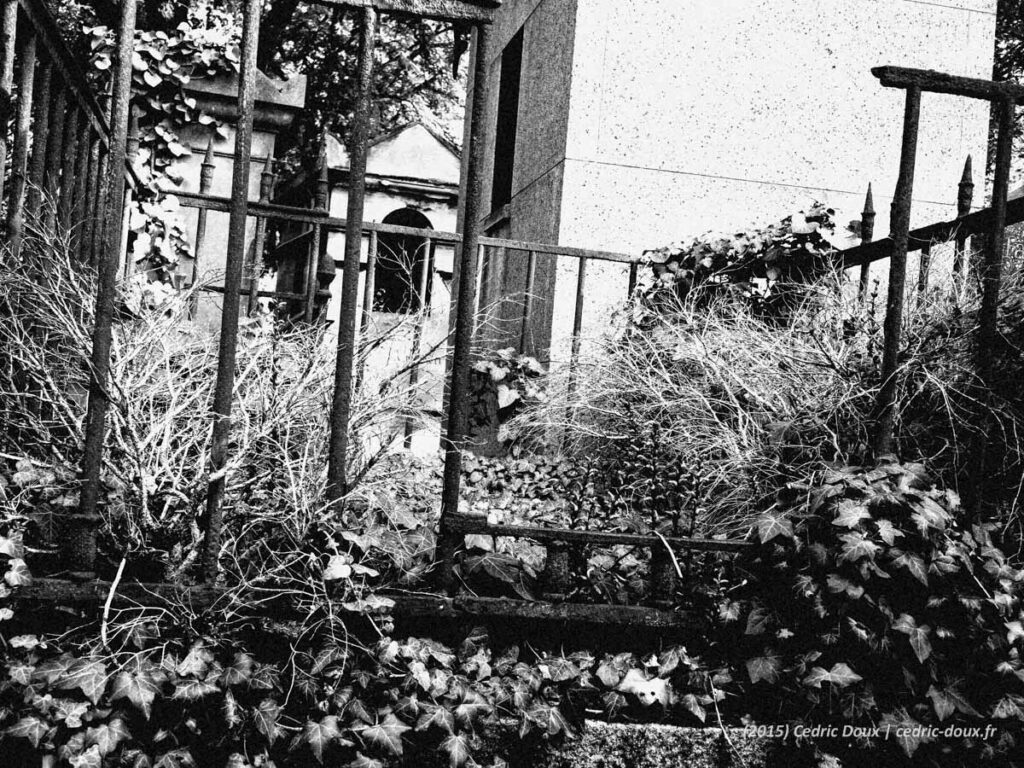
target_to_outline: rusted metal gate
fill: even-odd
[[[271,218],[311,226],[312,242],[300,298],[305,321],[312,320],[318,294],[319,244],[329,231],[345,231],[345,251],[328,464],[328,500],[341,507],[349,490],[346,469],[358,330],[370,311],[368,289],[363,308],[357,305],[362,238],[369,238],[369,280],[379,233],[407,234],[456,245],[458,254],[453,286],[454,312],[438,562],[440,582],[449,595],[458,589],[454,571],[465,534],[527,538],[544,544],[548,552],[544,586],[547,603],[529,603],[473,597],[414,598],[408,601],[414,611],[597,620],[676,627],[687,617],[658,607],[572,606],[558,602],[565,596],[570,562],[588,547],[621,544],[650,550],[652,590],[657,606],[668,608],[681,572],[674,551],[733,553],[748,545],[744,542],[499,525],[458,513],[462,457],[468,435],[468,384],[477,301],[480,255],[483,247],[527,253],[521,340],[531,318],[538,258],[577,258],[578,265],[571,366],[579,353],[588,262],[599,260],[630,263],[630,289],[636,280],[636,264],[626,255],[484,237],[480,210],[486,106],[489,88],[490,25],[500,0],[320,0],[357,14],[360,46],[357,100],[349,149],[351,186],[345,219],[329,216],[323,159],[312,209],[272,204],[273,167],[264,167],[259,203],[248,202],[261,2],[246,0],[243,9],[243,37],[231,198],[209,195],[212,165],[208,151],[199,194],[181,194],[184,204],[198,208],[197,257],[203,241],[206,210],[228,211],[230,218],[207,499],[201,527],[205,535],[203,570],[208,585],[216,580],[228,456],[238,327],[243,305],[251,312],[257,300],[260,249],[246,262],[246,219],[256,218],[258,241]],[[108,402],[107,385],[116,283],[120,266],[125,190],[135,183],[125,161],[130,152],[131,54],[135,31],[135,2],[121,3],[109,116],[92,98],[41,0],[4,0],[0,90],[5,108],[15,110],[11,172],[7,195],[9,240],[16,255],[24,236],[26,218],[84,223],[76,229],[78,254],[99,268],[100,279],[93,336],[81,503],[66,541],[65,564],[82,578],[94,575],[98,497]],[[885,328],[884,376],[875,441],[876,456],[890,449],[907,252],[945,238],[957,240],[958,269],[963,268],[966,236],[985,231],[991,238],[982,271],[984,287],[978,366],[984,376],[995,331],[1004,226],[1024,219],[1024,201],[1006,202],[1013,107],[1024,95],[1022,87],[887,67],[875,71],[884,85],[907,90],[904,143],[890,240],[870,242],[874,216],[869,195],[863,218],[864,244],[841,255],[847,267],[862,266],[861,284],[868,284],[867,263],[891,257]],[[363,215],[374,48],[379,14],[406,14],[471,27],[473,59],[460,234],[364,222]],[[992,209],[969,215],[971,183],[966,171],[960,186],[958,219],[913,232],[908,231],[918,116],[922,90],[993,100],[1001,108],[995,190]],[[54,206],[43,206],[43,193],[57,201]],[[0,156],[7,156],[6,140],[0,136]],[[927,280],[927,258],[918,283]]]

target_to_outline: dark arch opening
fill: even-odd
[[[378,238],[378,253],[375,274],[373,307],[375,311],[395,313],[410,313],[430,304],[430,280],[426,281],[425,296],[419,296],[419,288],[433,258],[433,244],[428,254],[426,238],[412,235],[381,233]],[[384,217],[383,223],[422,229],[433,229],[430,220],[421,212],[411,208],[404,208],[392,212]]]

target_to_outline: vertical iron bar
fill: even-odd
[[[979,315],[977,368],[982,381],[988,381],[992,362],[992,355],[997,338],[998,306],[1005,242],[1006,211],[1012,150],[1014,120],[1016,103],[1008,99],[999,104],[998,130],[992,200],[993,217],[988,239],[988,247],[984,255],[982,278],[983,291]]]
[[[876,213],[873,206],[872,184],[869,182],[864,204],[864,208],[861,215],[861,229],[860,238],[862,245],[871,242],[873,238]],[[870,263],[861,264],[858,288],[858,297],[862,300],[866,297],[870,278]]]
[[[200,263],[202,250],[205,241],[208,213],[206,208],[198,208],[197,223],[194,245],[190,303],[190,316],[194,317],[197,310],[198,298],[198,291],[197,287],[200,281]],[[199,193],[204,195],[209,194],[212,185],[215,166],[213,137],[211,133],[200,171]]]
[[[53,63],[46,57],[41,60],[40,68],[34,90],[31,133],[33,137],[29,170],[25,209],[28,219],[33,220],[39,215],[46,160],[46,138],[49,131],[50,93],[53,76]]]
[[[519,346],[520,354],[527,354],[527,346],[530,335],[530,322],[533,312],[534,296],[536,276],[536,252],[532,250],[528,252],[527,273],[521,329]]]
[[[583,301],[585,288],[587,257],[580,257],[579,261],[572,336],[568,387],[568,399],[571,404],[576,389],[577,367],[581,344],[581,336],[583,316]]]
[[[238,327],[241,298],[240,294],[245,248],[251,149],[256,87],[256,60],[262,4],[260,0],[246,0],[243,11],[242,59],[238,90],[238,112],[232,173],[232,189],[223,300],[219,341],[217,378],[213,402],[213,429],[210,453],[210,478],[202,530],[205,534],[205,549],[203,561],[203,575],[209,582],[216,578],[218,567],[222,520],[222,501],[226,486],[226,474],[230,433]]]
[[[970,212],[972,204],[974,185],[972,177],[972,158],[970,153],[966,159],[961,179],[958,185],[957,208],[957,217],[961,219],[967,216]],[[957,277],[961,276],[964,271],[967,235],[959,230],[955,239],[955,250],[953,268],[953,274]]]
[[[907,88],[899,175],[893,202],[892,233],[893,245],[890,260],[886,310],[884,322],[884,339],[881,372],[881,385],[877,398],[877,420],[872,449],[876,458],[891,453],[892,448],[899,345],[901,340],[907,255],[921,98],[921,90],[918,85]]]
[[[490,53],[491,30],[489,25],[481,24],[474,27],[475,52],[468,135],[464,143],[467,156],[465,197],[463,201],[462,238],[458,253],[458,285],[454,286],[456,307],[445,450],[438,556],[442,563],[439,579],[442,586],[449,591],[454,587],[453,563],[459,540],[458,534],[446,530],[446,517],[457,514],[463,449],[469,426],[469,373],[476,301],[480,238],[482,233],[480,208],[482,194],[487,106],[489,97],[488,68]]]
[[[249,264],[248,275],[249,282],[248,291],[247,314],[251,316],[257,312],[259,295],[259,283],[263,268],[263,252],[265,244],[267,217],[260,214],[257,218],[252,257]],[[274,180],[273,155],[268,153],[263,171],[261,175],[260,192],[260,203],[269,203],[271,198],[271,192]]]
[[[0,45],[3,49],[0,53],[0,124],[3,128],[0,132],[0,187],[3,187],[3,173],[6,166],[7,152],[7,132],[6,128],[14,106],[13,92],[15,69],[15,57],[17,36],[18,0],[3,0],[2,12],[0,10]],[[19,99],[24,100],[24,96],[19,93]],[[0,197],[4,196],[0,190]]]
[[[357,81],[357,96],[350,142],[349,196],[348,200],[342,287],[339,318],[334,390],[331,417],[327,493],[329,501],[336,503],[343,500],[348,490],[347,481],[348,432],[353,389],[356,326],[358,309],[358,287],[362,245],[366,165],[370,125],[370,114],[373,84],[373,57],[376,34],[377,14],[375,7],[367,7],[362,10],[359,22],[360,51]],[[318,258],[318,253],[311,258],[311,269],[315,269]]]
[[[369,233],[369,239],[366,269],[366,276],[364,282],[363,307],[362,309],[361,330],[365,331],[372,318],[374,294],[375,290],[375,275],[378,246],[378,232],[372,229]]]
[[[112,146],[109,141],[105,145],[101,140],[98,146],[97,192],[95,197],[91,249],[91,263],[98,266],[102,259],[102,250],[106,235],[107,225],[104,214],[107,203],[107,183],[110,159],[110,154]],[[107,117],[108,124],[112,124],[112,115],[113,101],[111,94],[107,93],[100,96],[101,109]]]
[[[61,180],[59,196],[58,215],[60,223],[70,234],[72,225],[71,216],[75,184],[74,171],[76,166],[80,123],[86,118],[77,105],[73,105],[64,126],[63,151],[61,162]]]
[[[125,185],[123,195],[122,209],[125,213],[121,216],[121,225],[119,233],[118,254],[124,254],[123,273],[126,278],[133,274],[136,265],[128,253],[128,244],[130,229],[132,190],[131,185]],[[133,168],[139,152],[140,142],[138,116],[134,109],[130,108],[129,117],[129,125],[126,139],[125,162],[126,168]]]
[[[638,265],[634,262],[630,264],[628,275],[628,280],[627,299],[631,299],[636,289],[638,278]]]
[[[122,198],[125,181],[124,163],[127,140],[132,73],[132,54],[136,23],[136,2],[122,2],[117,33],[116,66],[113,79],[113,103],[111,127],[109,175],[104,216],[108,223],[102,251],[98,255],[100,269],[90,363],[90,378],[82,469],[83,481],[78,519],[73,524],[72,540],[69,544],[74,562],[67,564],[70,569],[85,575],[93,572],[95,555],[95,532],[100,520],[96,508],[99,500],[108,397],[107,386],[119,257],[117,249],[122,215]]]
[[[84,216],[84,229],[82,237],[82,259],[91,265],[96,263],[95,233],[98,229],[98,213],[101,209],[99,205],[101,182],[101,164],[102,138],[98,132],[93,132],[90,140],[88,174]]]
[[[409,389],[413,397],[419,382],[419,358],[421,353],[422,341],[425,319],[429,311],[427,300],[429,284],[432,274],[432,265],[431,254],[432,242],[431,238],[426,238],[423,243],[424,253],[421,260],[419,283],[417,289],[417,306],[418,312],[413,331],[411,368],[409,374]],[[415,421],[411,415],[406,418],[405,425],[405,448],[411,448],[413,435],[415,427]]]
[[[20,251],[24,230],[24,206],[27,182],[29,145],[32,139],[31,128],[32,105],[34,100],[35,68],[37,53],[37,42],[35,33],[29,33],[26,38],[21,57],[21,71],[19,75],[19,100],[15,124],[10,191],[8,202],[8,236],[12,253],[16,257]]]
[[[42,230],[49,232],[53,230],[56,219],[60,181],[60,172],[62,160],[62,144],[66,119],[68,86],[61,78],[55,81],[57,89],[56,95],[53,101],[46,147],[46,160],[44,180],[45,198],[42,205]]]
[[[90,156],[90,122],[85,114],[80,122],[77,143],[77,149],[74,168],[72,172],[74,181],[70,218],[70,223],[74,237],[74,244],[73,249],[78,261],[84,261],[84,242],[85,216],[88,174],[88,167]]]
[[[922,247],[920,252],[919,269],[917,284],[918,299],[918,305],[923,304],[929,281],[931,262],[931,243],[927,243]]]
[[[304,321],[311,324],[314,319],[317,295],[319,287],[320,256],[322,236],[322,225],[314,222],[312,233],[310,251],[307,264],[305,294]],[[328,173],[326,151],[326,141],[322,141],[319,154],[318,169],[314,206],[317,211],[326,214],[328,205]],[[350,176],[350,210],[352,191],[355,185],[354,176]],[[361,231],[357,231],[356,242],[361,253]],[[348,241],[346,236],[346,255]]]

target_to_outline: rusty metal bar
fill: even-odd
[[[19,100],[15,120],[10,189],[7,214],[8,234],[12,254],[16,257],[19,253],[24,232],[24,208],[27,182],[29,149],[32,138],[31,129],[31,120],[34,97],[35,71],[37,52],[37,42],[35,34],[31,33],[26,35],[20,58],[21,70],[19,74]]]
[[[257,69],[256,64],[262,3],[258,0],[246,0],[243,10],[243,28],[241,62],[238,90],[239,117],[236,130],[232,178],[232,208],[229,221],[223,304],[219,340],[218,369],[212,408],[214,420],[210,454],[210,476],[205,513],[201,529],[205,534],[205,548],[203,560],[203,575],[207,581],[215,580],[218,568],[227,464],[229,447],[242,274],[245,256],[246,226]]]
[[[583,301],[585,289],[587,260],[584,258],[579,259],[571,347],[571,353],[569,365],[568,398],[570,404],[575,393],[577,381],[577,367],[581,344],[581,337],[583,317]]]
[[[871,242],[873,237],[876,214],[873,205],[872,185],[869,183],[861,216],[861,228],[860,239],[862,244]],[[861,265],[858,288],[858,297],[863,300],[867,293],[870,276],[870,262]]]
[[[345,254],[339,318],[335,378],[331,417],[327,493],[330,503],[342,502],[348,491],[347,482],[348,433],[353,389],[359,275],[361,258],[366,166],[369,138],[373,84],[373,55],[377,24],[377,11],[368,6],[362,12],[358,22],[360,49],[357,79],[357,95],[350,140],[349,190],[345,242]],[[311,269],[315,266],[317,256],[311,259]]]
[[[919,305],[923,304],[929,282],[931,263],[931,245],[929,244],[921,249],[920,253],[918,279],[917,282],[917,300]]]
[[[966,218],[970,213],[972,205],[974,185],[972,175],[972,158],[970,153],[966,159],[962,176],[958,184],[957,207],[957,217],[961,219]],[[958,231],[955,238],[955,245],[954,260],[952,269],[954,276],[958,277],[964,274],[967,234],[962,231]]]
[[[568,596],[571,585],[570,549],[563,541],[553,541],[547,545],[545,563],[541,576],[542,595],[546,601],[563,602]]]
[[[491,19],[494,11],[500,6],[502,0],[318,0],[321,4],[350,8],[375,9],[383,14],[393,14],[445,21],[486,21]]]
[[[88,120],[82,119],[79,123],[79,130],[76,144],[77,148],[72,176],[74,183],[71,196],[72,200],[69,221],[74,238],[73,249],[79,261],[85,261],[84,254],[84,248],[85,212],[87,200],[88,167],[90,158],[90,148],[91,126]]]
[[[63,150],[61,162],[61,179],[59,197],[59,203],[57,207],[58,219],[63,227],[70,232],[72,227],[71,214],[73,208],[75,180],[74,173],[77,162],[77,158],[80,123],[85,122],[82,118],[81,111],[76,105],[72,105],[64,127]]]
[[[258,216],[256,222],[256,229],[252,255],[248,267],[248,291],[247,314],[251,316],[257,312],[259,295],[259,282],[263,268],[263,253],[265,245],[267,218],[263,216]],[[273,154],[268,152],[260,183],[260,201],[266,203],[270,201],[274,181]]]
[[[82,469],[83,480],[79,513],[73,516],[70,535],[67,541],[67,567],[89,578],[94,570],[96,529],[101,521],[97,508],[100,492],[106,418],[109,401],[107,389],[119,256],[117,249],[123,211],[122,198],[125,181],[124,162],[127,140],[132,74],[132,57],[137,8],[135,2],[123,2],[120,8],[113,87],[112,126],[110,140],[110,177],[105,186],[107,190],[104,217],[108,223],[102,251],[99,255],[100,272],[90,362],[90,378]]]
[[[94,218],[94,224],[92,244],[92,263],[98,266],[102,260],[102,250],[107,234],[107,223],[103,213],[106,209],[108,193],[107,183],[110,164],[111,146],[105,146],[101,143],[99,147],[98,179],[96,201],[96,214]],[[113,99],[111,94],[104,94],[101,98],[101,103],[106,114],[112,119]]]
[[[993,219],[990,231],[981,274],[983,290],[979,313],[977,369],[982,381],[988,381],[992,364],[992,357],[998,334],[998,306],[1006,236],[1006,211],[1012,151],[1014,122],[1016,103],[1011,99],[1007,99],[998,105],[997,143],[992,198]]]
[[[454,588],[454,573],[452,569],[460,537],[449,528],[448,520],[451,515],[457,514],[463,450],[469,427],[469,374],[477,288],[479,246],[482,233],[480,208],[485,160],[485,124],[489,94],[489,76],[488,67],[491,43],[491,28],[487,25],[477,25],[474,30],[475,46],[469,127],[464,149],[467,154],[465,197],[463,203],[462,243],[458,255],[458,284],[454,286],[456,306],[445,451],[438,558],[441,562],[440,583],[447,590]]]
[[[3,181],[3,172],[6,166],[7,152],[7,125],[13,109],[14,97],[15,56],[17,45],[18,0],[4,0],[0,12],[0,63],[0,125],[3,129],[0,133],[0,187]]]
[[[366,269],[366,276],[364,282],[363,305],[362,309],[361,330],[365,331],[372,319],[373,306],[375,287],[375,274],[378,251],[378,233],[372,229],[369,233],[369,239]]]
[[[906,97],[900,166],[893,206],[892,232],[893,246],[890,261],[886,311],[883,327],[884,331],[881,372],[881,383],[876,406],[877,417],[872,447],[876,457],[891,453],[892,449],[899,349],[902,329],[906,266],[921,99],[921,87],[912,86],[906,90]]]
[[[53,76],[52,61],[47,57],[43,57],[41,62],[35,85],[33,96],[32,125],[31,132],[33,137],[29,170],[25,209],[28,218],[34,220],[40,212],[42,186],[44,179],[46,159],[46,137],[49,131],[50,93]]]
[[[1007,99],[1017,101],[1024,100],[1024,86],[1015,83],[995,81],[957,76],[930,70],[890,66],[873,67],[871,71],[883,86],[911,90],[934,92],[991,101],[1002,101]]]
[[[630,264],[628,274],[627,298],[632,298],[637,286],[638,278],[638,266],[635,262]]]
[[[133,274],[135,267],[135,263],[128,252],[128,243],[130,231],[130,218],[132,191],[131,185],[125,184],[123,195],[122,210],[127,212],[121,218],[120,236],[118,243],[118,254],[124,254],[123,273],[126,278]],[[129,116],[129,125],[126,140],[125,162],[126,168],[133,168],[137,159],[140,146],[140,142],[138,116],[134,109],[130,109]]]
[[[530,331],[530,322],[533,312],[536,275],[536,264],[537,256],[536,252],[531,250],[528,254],[526,282],[519,347],[521,354],[526,354]]]
[[[429,287],[432,276],[432,261],[431,256],[432,240],[428,238],[423,241],[424,252],[421,262],[419,283],[417,289],[417,308],[419,313],[414,326],[412,344],[412,357],[409,375],[409,387],[411,396],[415,396],[415,392],[419,382],[419,358],[421,354],[422,341],[425,319],[429,313],[427,302]],[[409,415],[405,422],[405,448],[411,448],[413,435],[415,428],[415,420]]]
[[[49,120],[46,149],[46,162],[44,176],[45,199],[42,204],[41,219],[44,231],[52,231],[56,220],[62,156],[62,147],[67,107],[67,86],[65,82],[58,80],[56,96],[53,100],[52,109]]]
[[[311,242],[306,272],[304,319],[306,323],[312,323],[314,319],[320,266],[320,257],[322,234],[322,225],[318,221],[313,223]],[[326,150],[326,142],[322,140],[319,153],[317,182],[314,203],[314,208],[318,211],[327,211],[329,189]],[[351,189],[356,183],[350,169],[350,202],[352,193]],[[357,230],[356,237],[357,246],[361,252],[361,236]],[[365,180],[361,181],[363,193],[365,195]],[[348,234],[346,234],[346,254],[347,252]],[[346,233],[349,229],[346,221]]]
[[[200,267],[202,250],[205,243],[208,213],[207,208],[198,208],[197,223],[194,244],[191,287],[193,291],[190,297],[190,316],[194,317],[197,310],[198,294],[195,289],[200,281]],[[214,148],[214,141],[211,133],[200,171],[200,194],[207,194],[212,186],[215,167]]]
[[[100,205],[101,173],[101,155],[103,151],[103,146],[100,136],[93,131],[90,142],[87,187],[87,196],[85,201],[84,228],[82,239],[82,259],[91,265],[96,263],[95,233],[99,228],[98,213],[101,209]]]

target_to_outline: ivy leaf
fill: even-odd
[[[749,613],[745,635],[758,635],[764,633],[768,620],[768,612],[763,608],[755,608]]]
[[[347,768],[386,768],[386,764],[382,761],[368,757],[361,752],[357,751],[355,759],[347,764]]]
[[[273,700],[268,698],[263,700],[256,709],[254,713],[254,719],[257,730],[267,739],[268,744],[273,745],[279,734],[279,728],[278,723],[281,707]]]
[[[134,674],[124,671],[119,672],[114,678],[110,698],[112,702],[125,697],[143,713],[144,717],[148,720],[150,716],[152,704],[160,687],[156,680],[148,670],[141,669]]]
[[[908,757],[912,757],[922,743],[933,740],[926,728],[909,716],[905,708],[893,713],[886,713],[879,724],[886,733],[892,732]]]
[[[956,711],[956,706],[950,697],[944,691],[937,689],[933,684],[929,689],[926,695],[931,698],[936,715],[941,723]]]
[[[415,726],[415,731],[425,731],[431,728],[435,728],[450,734],[455,732],[455,721],[454,716],[448,708],[442,705],[434,705],[432,710],[421,715]]]
[[[567,659],[559,657],[546,660],[541,666],[547,669],[549,679],[553,682],[563,682],[575,679],[579,677],[581,673],[580,668]]]
[[[863,557],[867,557],[873,560],[880,547],[868,538],[866,534],[860,531],[842,535],[839,538],[844,542],[839,560],[840,562],[845,561],[855,562]]]
[[[230,730],[240,725],[243,719],[242,712],[237,700],[232,692],[227,690],[221,708],[225,723]]]
[[[172,697],[174,700],[196,701],[204,697],[219,692],[218,687],[213,683],[205,680],[185,679],[178,682]]]
[[[101,753],[100,749],[97,745],[93,745],[80,754],[68,757],[68,761],[71,768],[102,768],[103,757]]]
[[[878,529],[879,536],[883,542],[890,546],[893,546],[896,538],[904,536],[904,533],[895,527],[892,522],[886,519],[881,519],[876,521],[876,525]]]
[[[994,719],[1013,719],[1024,720],[1024,698],[1014,694],[1006,694],[997,703],[991,712]]]
[[[570,737],[575,737],[575,731],[558,706],[539,702],[524,714],[524,721],[525,731],[529,732],[529,726],[535,726],[550,736],[555,736],[560,733],[564,733]],[[525,735],[523,726],[520,730],[521,735]]]
[[[107,680],[107,672],[105,664],[99,659],[91,658],[75,659],[68,669],[56,682],[56,687],[63,690],[80,689],[94,705],[98,703],[105,689]]]
[[[194,768],[196,764],[191,752],[188,748],[177,748],[161,755],[153,766],[153,768]]]
[[[804,684],[811,687],[820,688],[823,682],[829,682],[840,688],[844,688],[863,679],[860,675],[856,674],[847,664],[840,662],[833,665],[832,669],[828,671],[821,667],[814,666],[804,680]]]
[[[909,641],[920,663],[924,663],[931,654],[932,649],[929,638],[932,629],[927,625],[917,625],[913,616],[903,613],[893,625],[893,629],[908,635]]]
[[[49,729],[48,725],[42,720],[34,716],[26,716],[7,728],[3,732],[5,735],[17,738],[24,738],[28,739],[34,748],[37,748]]]
[[[249,654],[243,653],[236,653],[234,657],[231,665],[226,668],[221,675],[220,680],[223,685],[228,686],[242,685],[248,683],[252,676],[254,665],[254,660]]]
[[[773,654],[748,659],[746,662],[747,671],[752,683],[756,683],[762,680],[769,683],[775,683],[778,679],[781,666],[781,658]]]
[[[697,718],[701,723],[705,722],[707,714],[705,709],[700,703],[695,695],[691,694],[687,694],[681,698],[681,705]]]
[[[608,688],[616,688],[621,680],[624,671],[608,663],[601,663],[595,673],[600,682]]]
[[[863,587],[855,584],[837,574],[829,574],[827,578],[827,585],[830,591],[834,593],[844,592],[850,597],[855,600],[861,598],[865,591]]]
[[[307,744],[318,763],[323,764],[324,755],[332,742],[340,742],[344,747],[351,744],[342,738],[336,715],[328,715],[318,722],[307,721],[300,738],[301,742]]]
[[[450,768],[462,768],[471,758],[471,752],[468,740],[464,734],[454,735],[447,737],[441,744],[441,748],[449,755],[449,764]]]
[[[30,585],[32,581],[32,576],[25,561],[21,558],[13,558],[8,561],[8,569],[4,575],[4,579],[10,587],[26,586]]]
[[[348,555],[334,555],[330,559],[322,574],[323,581],[329,581],[349,578],[352,573],[352,558]]]
[[[65,724],[68,728],[75,729],[81,727],[82,723],[82,718],[89,709],[89,705],[84,702],[76,701],[65,699],[58,699],[54,701],[55,706],[52,717],[56,720],[63,720]]]
[[[186,677],[190,676],[200,678],[205,676],[209,666],[214,660],[213,654],[204,647],[201,642],[193,644],[186,656],[177,666],[176,671],[179,676]]]
[[[903,553],[892,561],[895,565],[906,568],[914,578],[921,582],[924,586],[928,586],[928,580],[926,567],[923,559],[916,555],[909,553]]]
[[[373,746],[392,757],[401,757],[403,753],[402,735],[412,729],[397,719],[394,715],[389,713],[383,720],[374,725],[364,727],[357,732],[365,744]]]
[[[757,523],[757,527],[759,538],[761,543],[766,543],[781,535],[787,538],[793,538],[793,529],[792,522],[786,517],[782,515],[766,514],[760,517]]]
[[[454,714],[456,720],[464,729],[471,729],[474,722],[490,713],[491,707],[484,697],[474,691],[468,690],[463,694],[461,701],[455,709]]]
[[[865,506],[852,501],[847,500],[839,503],[838,508],[838,513],[832,523],[832,525],[851,529],[858,525],[862,519],[870,519],[871,515]]]
[[[68,653],[65,653],[60,656],[46,661],[36,666],[32,675],[32,679],[45,685],[50,686],[54,685],[56,681],[68,672],[76,661],[75,657]]]
[[[1007,642],[1012,645],[1018,638],[1024,638],[1024,623],[1017,621],[1003,623],[1008,630],[1007,635]]]
[[[109,722],[95,727],[91,727],[86,730],[86,743],[97,745],[103,756],[111,755],[123,741],[131,738],[131,734],[123,720],[119,718],[114,718]]]
[[[22,543],[17,539],[4,536],[0,536],[0,554],[5,555],[9,558],[16,559],[22,557],[24,553]]]

